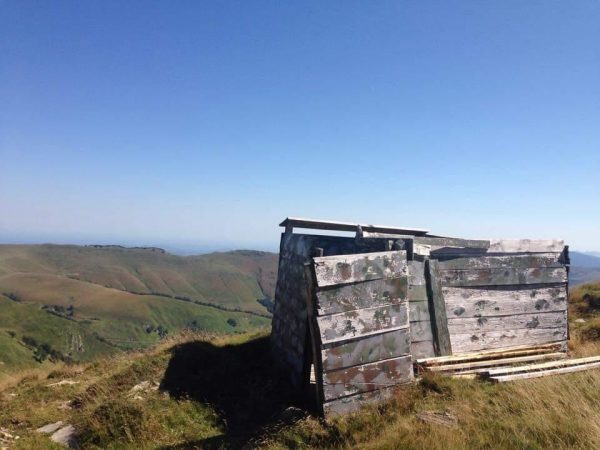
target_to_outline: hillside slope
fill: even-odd
[[[264,297],[273,298],[277,272],[277,254],[254,251],[237,251],[185,257],[174,255],[155,248],[126,248],[115,246],[36,245],[0,245],[0,290],[6,275],[21,274],[36,274],[57,275],[134,293],[163,295],[183,297],[199,302],[265,314],[265,308],[256,300]]]
[[[0,245],[0,344],[3,350],[0,354],[0,378],[20,370],[32,368],[58,360],[89,361],[101,355],[112,354],[120,350],[144,347],[155,343],[166,335],[186,329],[225,333],[243,332],[269,325],[268,310],[257,300],[272,297],[276,273],[277,256],[268,252],[240,251],[181,258],[155,249],[127,249],[116,247],[103,248],[47,245],[34,246]]]
[[[99,360],[92,364],[64,367],[31,375],[19,383],[0,388],[0,428],[14,438],[4,442],[11,448],[54,448],[49,435],[35,432],[37,428],[61,421],[74,427],[76,440],[82,448],[102,449],[281,448],[459,449],[470,448],[598,448],[600,441],[600,370],[503,384],[493,384],[472,380],[426,376],[421,383],[398,389],[391,400],[378,406],[366,407],[357,413],[326,424],[311,415],[306,408],[307,397],[292,390],[271,360],[268,337],[264,334],[222,337],[187,334],[167,340],[150,351]],[[573,352],[582,355],[598,351],[600,347],[581,346]],[[446,419],[426,421],[424,417]]]

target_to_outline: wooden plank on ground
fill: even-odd
[[[369,363],[381,360],[393,358],[405,355],[410,352],[410,330],[404,329],[378,334],[336,344],[329,345],[321,350],[323,370],[327,371]]]
[[[317,314],[321,316],[331,314],[371,307],[387,305],[400,303],[407,299],[408,293],[407,276],[376,280],[351,284],[336,286],[320,290],[317,294]]]
[[[464,257],[459,257],[440,261],[440,270],[480,269],[501,268],[529,268],[552,267],[556,268],[565,266],[560,261],[560,253],[542,253],[540,254],[512,255],[494,256]]]
[[[549,369],[540,371],[520,373],[512,375],[493,376],[488,379],[498,383],[525,379],[538,378],[547,376],[564,374],[577,372],[600,368],[600,361],[595,363],[590,363],[581,365],[564,367],[553,369]]]
[[[539,370],[551,369],[570,366],[575,366],[592,363],[600,363],[600,356],[592,356],[594,357],[589,357],[570,359],[565,360],[534,364],[520,366],[518,367],[512,367],[501,369],[491,369],[486,372],[490,376],[495,376],[506,375]]]
[[[442,287],[438,263],[436,260],[428,260],[426,265],[427,269],[427,284],[430,304],[429,305],[433,316],[432,321],[432,331],[434,343],[434,347],[437,351],[436,353],[440,356],[448,355],[452,354],[452,346],[448,329],[448,321],[446,315],[446,309],[442,291]]]
[[[484,350],[479,352],[469,353],[439,357],[426,357],[417,359],[417,363],[421,365],[437,365],[475,361],[497,357],[500,358],[518,356],[530,355],[542,353],[550,353],[561,350],[563,346],[563,342],[554,342],[552,343],[537,345],[523,345],[496,349]]]
[[[561,253],[564,249],[564,241],[560,240],[537,240],[523,239],[519,240],[497,239],[492,239],[487,253],[543,253],[554,252]]]
[[[326,344],[384,332],[407,328],[409,324],[408,315],[408,301],[401,304],[376,307],[317,317],[317,322],[322,344]]]
[[[330,371],[323,373],[323,387],[324,397],[326,401],[342,397],[389,387],[408,382],[413,379],[413,366],[411,356],[404,356],[396,358],[353,367]]]
[[[462,334],[476,332],[485,332],[509,330],[523,329],[550,328],[564,328],[566,332],[567,322],[567,311],[561,311],[559,312],[547,312],[528,314],[523,314],[495,317],[463,318],[453,318],[448,320],[448,329],[451,334]]]
[[[567,283],[567,274],[565,266],[558,268],[524,268],[488,269],[446,270],[440,271],[440,275],[444,286],[464,287],[467,286],[488,286],[513,285],[555,283]]]
[[[465,353],[495,348],[508,347],[518,345],[534,345],[567,340],[567,329],[545,328],[547,329],[530,329],[508,330],[489,332],[476,332],[461,334],[451,334],[452,347],[455,354]]]
[[[363,281],[407,276],[408,272],[406,257],[406,251],[402,250],[400,251],[381,252],[362,254],[342,255],[314,258],[316,278],[318,287],[359,282]]]
[[[567,307],[567,294],[566,285],[553,287],[536,287],[532,288],[525,286],[514,287],[503,289],[444,287],[442,289],[446,305],[447,318],[502,316],[543,312],[565,311]]]
[[[568,356],[564,353],[557,352],[553,353],[546,353],[542,354],[507,358],[482,360],[482,361],[469,362],[452,364],[429,366],[430,367],[425,366],[427,371],[438,372],[449,372],[483,368],[494,368],[494,366],[503,366],[526,362],[539,361],[556,360],[563,359]]]

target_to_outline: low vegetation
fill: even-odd
[[[37,428],[60,421],[75,426],[77,443],[84,448],[176,449],[261,447],[266,448],[360,448],[455,449],[472,448],[493,449],[600,448],[600,370],[500,384],[427,375],[419,383],[398,390],[389,402],[364,408],[359,412],[327,423],[310,414],[309,397],[291,389],[271,359],[268,332],[227,335],[192,331],[191,326],[187,331],[166,337],[149,350],[117,354],[85,363],[45,362],[43,367],[0,383],[0,429],[18,438],[7,443],[12,448],[53,448],[49,435],[35,432]],[[570,305],[572,328],[570,351],[573,356],[600,355],[600,340],[588,331],[598,318],[594,297],[600,286],[588,285],[573,291]]]

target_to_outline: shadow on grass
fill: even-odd
[[[171,358],[161,384],[161,389],[167,391],[173,398],[187,398],[210,405],[218,412],[226,431],[224,435],[200,441],[186,442],[168,448],[174,449],[205,448],[239,448],[245,446],[253,438],[260,434],[261,430],[280,421],[282,412],[290,405],[306,407],[302,393],[294,390],[286,380],[285,374],[277,371],[272,360],[268,336],[241,344],[219,347],[207,342],[200,341],[182,344],[173,348]]]

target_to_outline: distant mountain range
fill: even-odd
[[[126,248],[118,246],[34,245],[0,245],[0,370],[0,374],[57,359],[83,361],[124,349],[145,347],[165,336],[186,329],[223,333],[232,333],[269,326],[271,305],[276,283],[278,254],[250,250],[214,253],[187,257],[174,255],[153,247]]]
[[[581,252],[571,251],[570,254],[571,263],[570,276],[570,282],[572,286],[578,285],[598,280],[600,279],[600,252]]]

